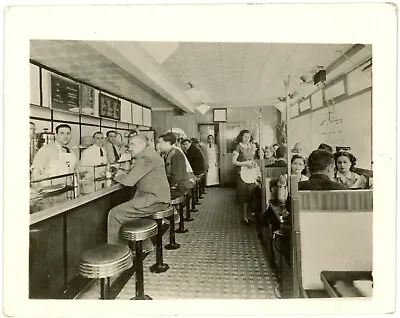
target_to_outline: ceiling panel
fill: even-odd
[[[40,40],[32,40],[31,45],[30,58],[56,70],[70,75],[75,78],[109,91],[126,98],[132,99],[140,103],[153,108],[162,107],[174,107],[169,102],[149,88],[145,86],[132,75],[126,72],[113,63],[108,59],[81,41]]]
[[[166,73],[179,85],[188,88],[182,81],[193,83],[196,89],[205,90],[208,94],[211,104],[217,106],[241,105],[246,106],[263,106],[273,104],[277,101],[277,97],[285,94],[284,82],[290,74],[292,86],[290,90],[294,90],[302,83],[300,76],[313,75],[318,70],[317,66],[321,65],[326,67],[340,56],[337,50],[347,51],[352,45],[332,44],[302,44],[288,43],[284,44],[272,43],[180,43],[178,49],[162,65]]]

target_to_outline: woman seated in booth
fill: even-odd
[[[353,171],[356,164],[356,157],[348,151],[340,151],[335,153],[334,158],[335,156],[335,161],[336,171],[334,175],[334,180],[339,183],[343,184],[353,189],[365,189],[367,182],[366,178],[362,175],[359,175]]]

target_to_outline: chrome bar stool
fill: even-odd
[[[144,294],[144,286],[143,263],[143,254],[142,241],[150,238],[157,234],[157,224],[154,220],[143,218],[141,219],[136,219],[125,223],[121,226],[120,233],[121,237],[129,242],[129,246],[132,251],[136,250],[135,251],[135,255],[136,289],[136,295],[130,300],[149,300],[153,299],[149,296]]]
[[[160,273],[167,271],[169,268],[168,264],[164,263],[163,259],[162,230],[162,222],[163,218],[165,218],[169,217],[173,215],[174,209],[172,205],[163,210],[160,210],[156,212],[152,215],[153,219],[155,219],[157,223],[157,227],[156,246],[156,263],[151,266],[150,269],[151,272]]]
[[[176,243],[175,234],[175,224],[176,220],[175,217],[175,213],[173,213],[170,217],[170,242],[164,246],[166,249],[170,250],[174,250],[180,248],[180,244]],[[175,209],[179,210],[179,205],[180,205],[184,202],[185,196],[181,196],[171,200],[171,205],[173,205]],[[179,225],[181,222],[181,218],[183,218],[183,212],[181,217],[179,214]]]
[[[110,277],[118,274],[130,268],[133,263],[131,250],[127,246],[120,244],[102,244],[92,249],[83,252],[80,259],[79,272],[83,277],[89,278],[100,279],[100,299],[109,299],[109,281]]]

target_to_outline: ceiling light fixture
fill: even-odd
[[[196,110],[200,112],[203,116],[211,107],[210,106],[202,103],[202,104],[196,107]]]

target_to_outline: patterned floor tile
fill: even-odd
[[[144,264],[145,293],[149,295],[154,299],[266,299],[275,298],[274,289],[277,283],[277,278],[269,265],[254,229],[241,224],[239,210],[235,200],[236,194],[234,189],[219,188],[207,189],[207,194],[198,207],[198,213],[193,213],[194,221],[184,223],[190,232],[183,234],[176,234],[176,241],[182,245],[178,250],[169,251],[164,249],[164,263],[169,264],[170,268],[167,272],[159,274],[150,273],[149,268],[155,261],[155,252],[153,252],[145,259]],[[131,277],[116,299],[129,299],[135,295],[135,277]],[[79,297],[83,299],[97,299],[99,294],[99,285],[95,284]],[[165,244],[169,238],[168,230],[163,239]]]

